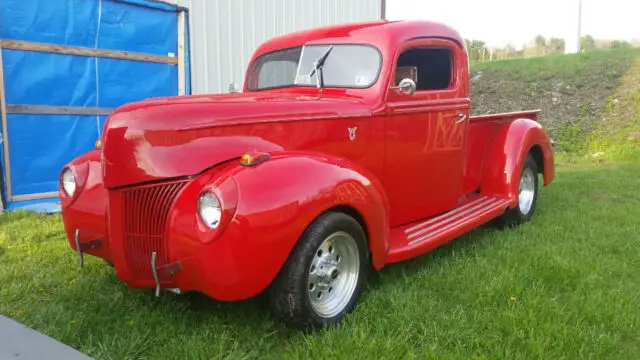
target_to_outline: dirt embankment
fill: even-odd
[[[540,121],[548,130],[552,137],[558,136],[569,127],[580,133],[590,132],[597,124],[609,105],[618,103],[613,97],[620,84],[622,78],[635,58],[640,57],[640,49],[631,51],[607,51],[583,54],[552,56],[541,58],[502,61],[477,65],[471,69],[471,95],[473,115],[534,109],[541,109]]]

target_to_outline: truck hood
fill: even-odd
[[[313,140],[314,131],[292,132],[288,122],[308,121],[310,125],[316,121],[341,118],[371,116],[371,111],[365,104],[353,98],[279,93],[240,93],[236,94],[206,95],[159,98],[124,105],[113,112],[105,123],[103,135],[103,154],[102,158],[105,187],[112,188],[163,179],[194,175],[214,165],[241,156],[244,152],[261,151],[269,152],[295,149],[302,144]]]

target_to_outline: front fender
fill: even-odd
[[[537,121],[526,119],[517,119],[504,125],[490,140],[483,159],[481,193],[506,196],[514,207],[517,201],[519,177],[522,170],[524,160],[529,152],[533,151],[542,163],[543,180],[545,186],[551,183],[555,175],[554,157],[550,138],[543,127]]]
[[[273,155],[270,159],[257,165],[244,167],[238,164],[226,168],[217,174],[214,178],[233,180],[237,201],[233,217],[228,224],[213,241],[196,245],[194,240],[186,241],[186,233],[173,232],[172,254],[175,258],[191,259],[184,262],[185,272],[181,280],[219,300],[239,300],[256,295],[266,288],[279,272],[302,233],[317,216],[336,206],[347,206],[358,212],[365,224],[373,265],[379,269],[386,263],[388,230],[388,204],[381,185],[376,178],[360,167],[346,160],[310,153],[281,152]],[[186,188],[176,205],[186,225],[187,221],[193,222],[197,193]],[[176,217],[170,226],[176,230],[179,226]],[[187,278],[187,272],[198,273],[192,278]],[[202,183],[197,187],[202,188],[207,185]],[[185,211],[187,206],[193,210]]]
[[[262,227],[270,233],[280,228],[288,228],[283,234],[283,254],[288,255],[297,240],[309,224],[324,211],[339,206],[347,206],[357,211],[361,216],[369,237],[369,244],[373,263],[376,268],[381,268],[386,263],[388,222],[388,202],[382,185],[375,176],[362,167],[343,159],[310,153],[280,153],[264,163],[254,168],[248,166],[234,176],[238,185],[240,195],[236,218],[253,227]],[[280,260],[285,263],[286,256]]]
[[[61,204],[62,219],[69,243],[72,249],[76,250],[75,237],[75,230],[80,228],[80,243],[99,238],[104,245],[100,248],[85,251],[90,254],[103,258],[112,263],[111,253],[106,221],[107,201],[107,192],[103,185],[102,178],[102,170],[99,150],[91,150],[73,160],[62,169],[70,168],[76,179],[77,185],[76,192],[73,197],[68,197],[59,184],[59,193]]]

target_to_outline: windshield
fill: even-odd
[[[308,45],[276,51],[263,55],[256,59],[252,65],[247,82],[249,90],[261,90],[273,88],[292,86],[316,86],[318,73],[314,71],[314,62],[318,60],[326,53],[330,46],[333,46],[332,50],[328,53],[320,71],[323,87],[354,88],[366,88],[372,85],[377,79],[381,65],[381,57],[379,52],[376,48],[366,45],[338,44],[324,44],[322,45]]]

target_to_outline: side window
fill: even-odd
[[[412,48],[405,51],[399,56],[396,72],[395,80],[397,86],[402,79],[408,77],[416,81],[416,90],[443,90],[448,88],[454,83],[453,64],[453,54],[451,50],[447,48],[437,47],[425,47],[423,48]]]

